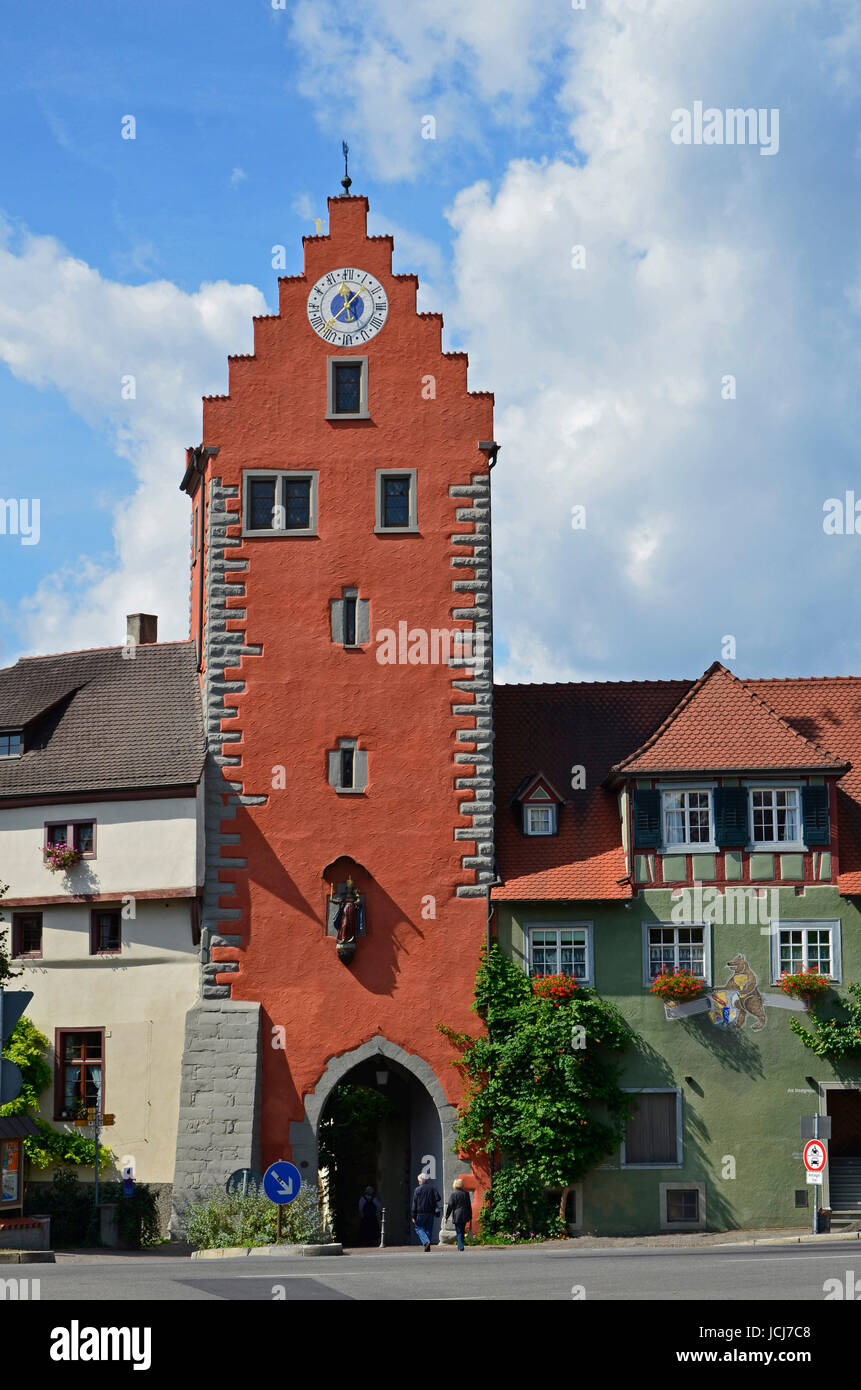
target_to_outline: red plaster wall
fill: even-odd
[[[247,539],[234,554],[248,561],[246,596],[229,605],[246,611],[245,640],[264,649],[226,677],[247,682],[221,727],[242,730],[241,743],[224,746],[243,761],[226,774],[249,794],[269,797],[264,806],[241,807],[222,827],[242,840],[222,854],[247,858],[248,871],[222,870],[219,877],[237,888],[221,905],[242,908],[242,921],[225,920],[222,931],[242,934],[241,951],[213,951],[215,958],[239,960],[240,973],[220,976],[236,998],[263,1004],[262,1159],[289,1157],[289,1123],[304,1116],[303,1096],[315,1087],[328,1060],[380,1034],[429,1063],[454,1103],[462,1093],[450,1046],[435,1028],[438,1021],[473,1030],[472,985],[485,929],[485,898],[455,898],[455,886],[475,880],[459,861],[474,845],[453,839],[454,828],[470,824],[457,810],[470,793],[454,790],[454,778],[473,775],[471,766],[455,764],[457,730],[472,720],[451,715],[451,705],[471,698],[451,688],[452,671],[446,666],[379,665],[373,635],[383,627],[453,628],[452,607],[469,607],[470,596],[451,592],[453,578],[473,578],[473,570],[451,566],[452,535],[473,529],[454,515],[470,501],[449,497],[449,485],[467,485],[488,467],[476,444],[493,438],[491,394],[466,392],[467,358],[441,354],[441,316],[416,314],[416,277],[391,274],[392,239],[366,236],[366,199],[330,199],[330,235],[305,239],[305,275],[280,280],[280,314],[255,321],[255,356],[230,360],[230,394],[204,402],[204,443],[220,449],[207,474],[239,486],[244,468],[319,468],[319,537]],[[389,296],[388,322],[369,345],[335,350],[311,331],[305,311],[309,288],[322,274],[343,265],[355,265],[378,276]],[[350,968],[338,961],[334,938],[325,936],[325,867],[342,854],[358,860],[373,880],[367,899],[368,931]],[[375,536],[375,469],[382,467],[417,467],[419,536]],[[326,358],[360,354],[369,356],[369,422],[326,421]],[[371,643],[359,653],[331,643],[329,604],[348,585],[370,600]],[[327,751],[348,735],[368,750],[369,783],[366,795],[338,796],[327,783]],[[273,1024],[286,1027],[286,1052],[271,1047]],[[422,378],[436,377],[436,400],[422,399]],[[425,894],[436,898],[436,920],[420,915]],[[285,767],[287,787],[273,790],[273,770]]]

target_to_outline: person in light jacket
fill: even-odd
[[[425,1173],[420,1173],[417,1179],[418,1185],[413,1194],[411,1206],[411,1218],[426,1254],[430,1252],[435,1216],[441,1212],[442,1199],[435,1187],[429,1183]]]
[[[470,1194],[464,1187],[462,1178],[456,1178],[453,1183],[453,1190],[446,1209],[445,1218],[452,1217],[457,1239],[457,1247],[459,1252],[464,1252],[464,1238],[465,1228],[471,1224],[472,1218],[472,1204]]]

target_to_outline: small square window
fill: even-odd
[[[668,1223],[690,1223],[699,1221],[699,1193],[697,1189],[672,1189],[666,1190],[666,1219]]]
[[[46,843],[50,845],[58,845],[68,843],[68,837],[69,829],[66,823],[48,824],[46,831]]]
[[[119,909],[110,910],[94,910],[91,915],[91,955],[119,954],[121,950],[121,919]]]
[[[8,732],[0,734],[0,757],[18,757],[21,753],[21,736],[20,732]]]
[[[553,805],[541,804],[543,805],[525,805],[524,810],[524,833],[532,836],[551,835],[556,834],[556,819],[557,807]]]

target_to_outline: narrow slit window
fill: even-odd
[[[307,478],[292,480],[286,479],[284,483],[284,497],[285,529],[291,530],[304,530],[309,528],[311,523],[311,480]]]
[[[250,516],[250,529],[257,530],[273,529],[275,517],[275,496],[276,478],[251,479],[249,486]]]
[[[341,749],[341,786],[344,788],[352,788],[354,785],[354,749]]]
[[[357,598],[348,596],[344,601],[344,646],[353,646],[357,645]]]

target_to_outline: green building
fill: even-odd
[[[622,1145],[578,1185],[570,1213],[572,1230],[602,1234],[809,1226],[813,1202],[832,1210],[834,1225],[861,1220],[861,1035],[856,1056],[836,1062],[811,1051],[789,1025],[813,1026],[805,998],[787,991],[787,977],[805,970],[828,980],[820,1009],[839,1017],[847,983],[861,979],[861,678],[739,680],[717,662],[700,680],[498,687],[495,693],[498,886],[494,891],[497,936],[502,948],[531,974],[569,973],[617,1004],[639,1039],[624,1061],[623,1086],[639,1093]],[[822,1186],[808,1185],[802,1159],[801,1117],[817,1113],[832,1119],[829,1161]],[[685,1002],[666,1003],[652,991],[655,980],[678,993],[693,975]]]

